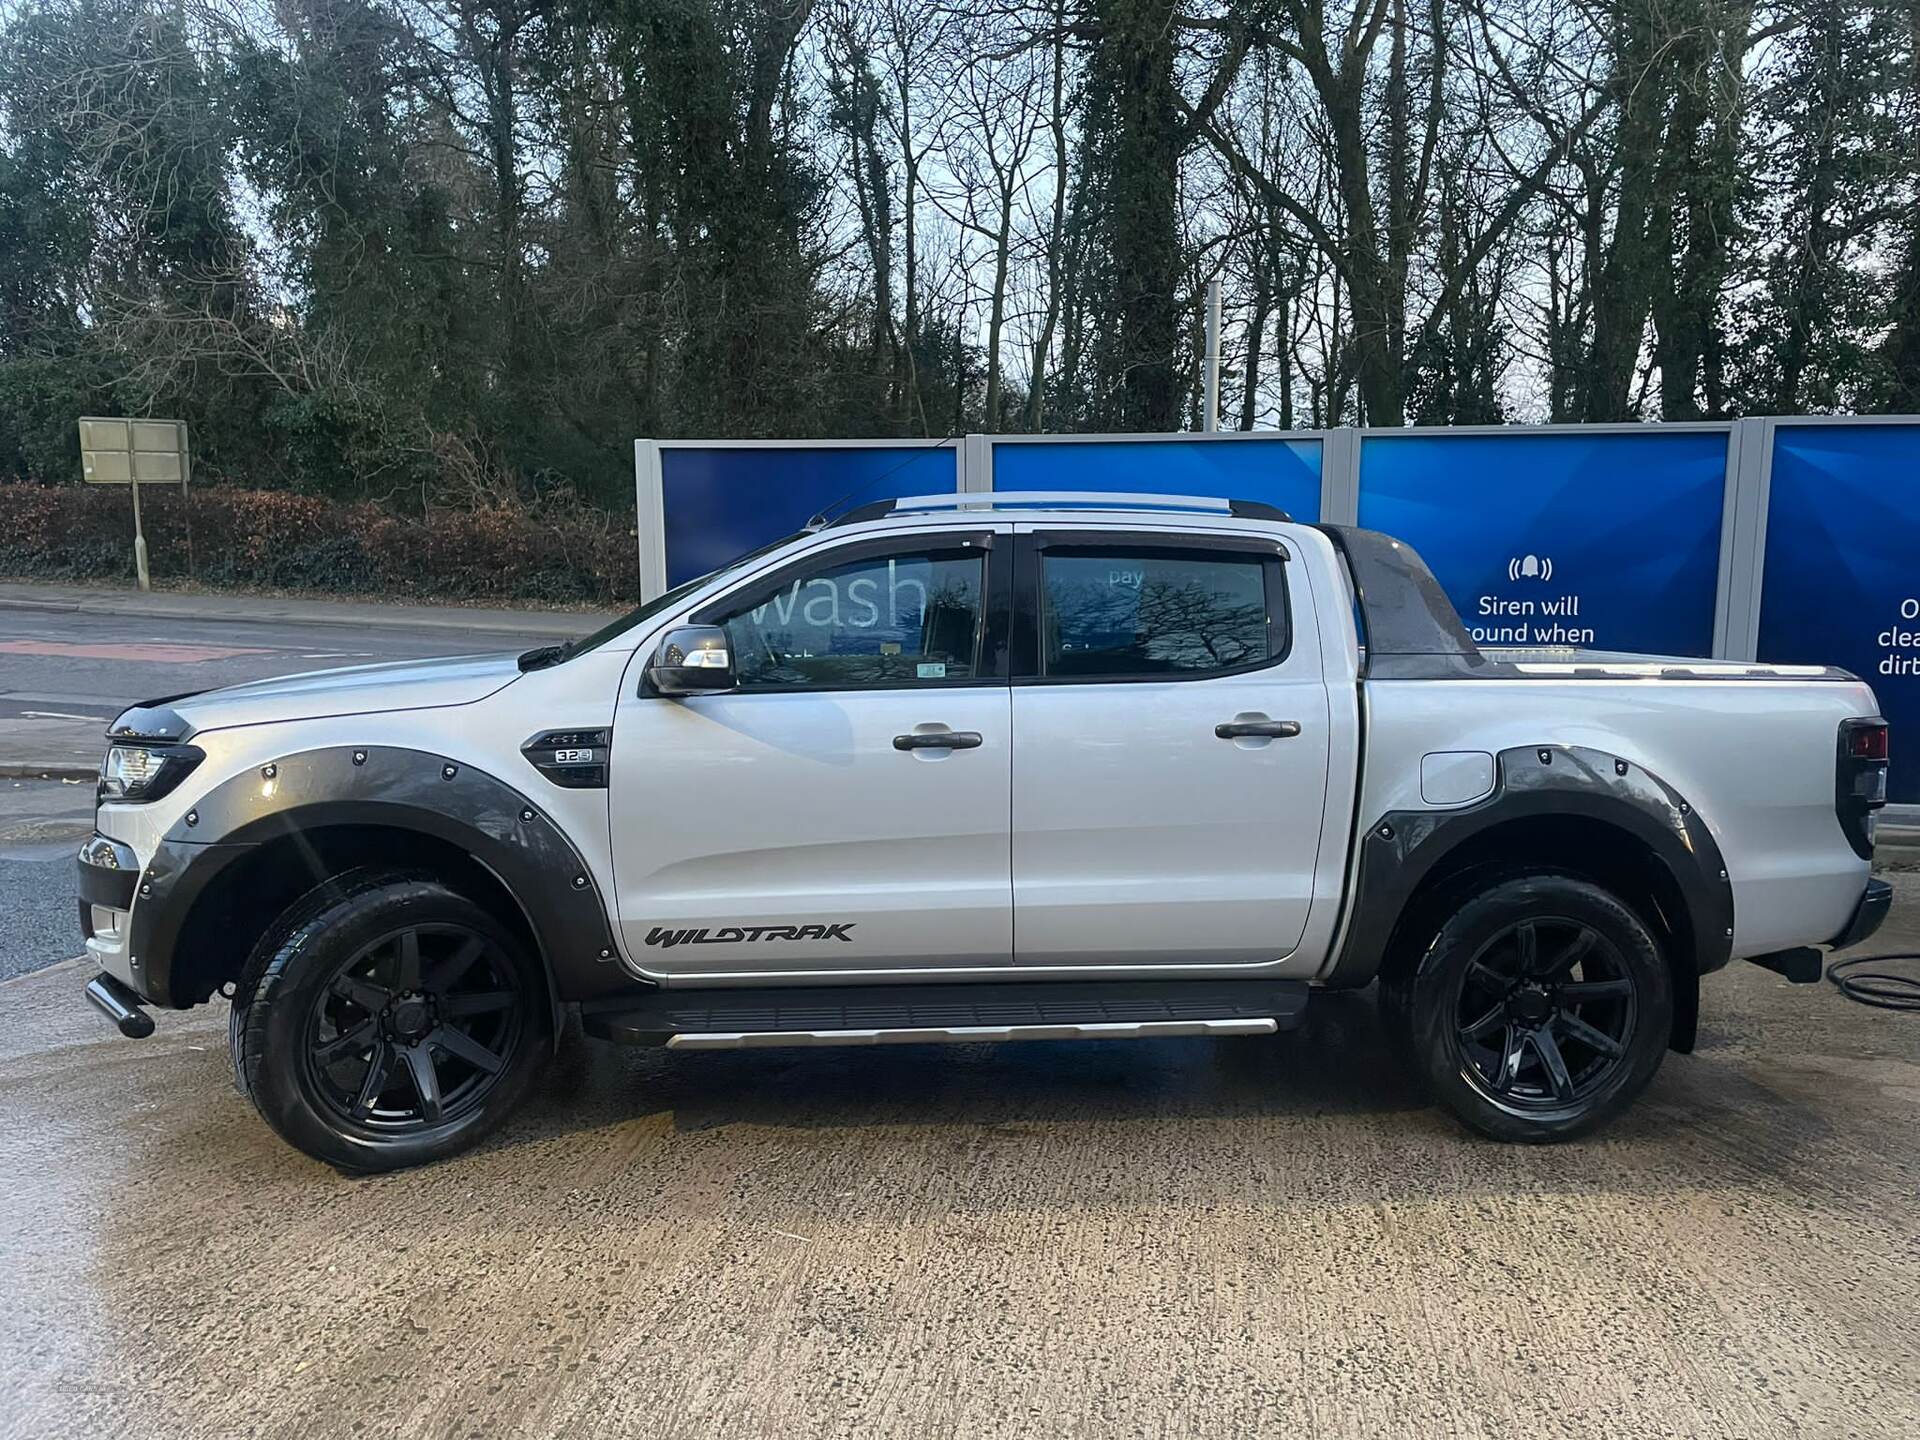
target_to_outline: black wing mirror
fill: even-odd
[[[736,686],[737,678],[726,633],[720,626],[691,625],[675,628],[664,637],[645,671],[646,684],[656,694],[670,697],[730,690]]]

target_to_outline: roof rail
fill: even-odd
[[[910,511],[935,510],[986,510],[1042,507],[1134,510],[1138,509],[1195,511],[1268,521],[1289,522],[1291,517],[1282,509],[1262,502],[1214,497],[1116,492],[1069,491],[1052,492],[1030,491],[1026,492],[957,492],[875,501],[855,508],[830,523],[829,528],[870,521]]]

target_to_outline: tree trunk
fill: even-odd
[[[1119,288],[1114,358],[1121,372],[1116,417],[1122,429],[1160,432],[1177,428],[1180,412],[1174,360],[1180,341],[1179,289],[1183,264],[1175,213],[1182,132],[1174,72],[1175,7],[1171,0],[1094,0],[1101,32],[1090,68],[1103,89],[1116,131],[1105,139],[1110,148],[1104,236],[1112,275]]]
[[[1813,358],[1815,329],[1826,303],[1826,271],[1833,249],[1833,215],[1840,162],[1836,148],[1830,103],[1809,106],[1812,122],[1820,126],[1807,190],[1805,228],[1791,257],[1791,276],[1786,300],[1785,331],[1778,349],[1777,387],[1772,406],[1777,414],[1797,414],[1804,402],[1802,381]],[[1844,23],[1838,10],[1824,7],[1814,24],[1821,26],[1817,100],[1830,102],[1840,88]]]
[[[1290,292],[1283,289],[1278,299],[1277,348],[1276,352],[1280,398],[1279,426],[1283,429],[1292,429],[1294,424],[1293,392],[1293,346]]]
[[[491,12],[497,29],[490,43],[481,39],[477,26],[468,29],[480,53],[486,116],[485,125],[494,180],[495,248],[499,266],[506,372],[517,375],[529,361],[523,341],[524,306],[520,242],[522,194],[517,169],[517,99],[512,50],[518,36],[519,21],[509,2]]]
[[[1054,15],[1056,35],[1053,45],[1052,85],[1049,118],[1054,157],[1054,192],[1046,249],[1047,299],[1041,331],[1034,345],[1026,420],[1027,431],[1039,434],[1043,426],[1046,370],[1061,309],[1069,158],[1066,130],[1065,43],[1066,0],[1057,0]]]
[[[1670,160],[1655,218],[1656,252],[1667,261],[1667,283],[1657,286],[1653,304],[1656,363],[1661,371],[1662,418],[1684,420],[1725,415],[1724,341],[1720,331],[1719,308],[1737,222],[1738,158],[1745,103],[1744,65],[1750,44],[1751,4],[1732,8],[1718,27],[1693,35],[1676,52],[1680,68],[1667,147]]]
[[[994,265],[990,303],[986,362],[987,371],[983,421],[983,431],[993,434],[1000,429],[1001,345],[1010,257],[1014,194],[1010,179],[1003,181],[998,197],[999,205],[998,227],[995,236]]]
[[[898,131],[903,169],[902,217],[903,233],[903,297],[904,343],[899,347],[904,376],[901,385],[900,410],[904,428],[910,428],[917,413],[922,435],[932,433],[920,391],[917,361],[921,322],[918,276],[917,203],[920,153],[915,150],[912,101],[913,87],[906,50],[903,45],[900,71],[896,78],[899,118]]]
[[[1902,261],[1892,280],[1894,292],[1890,309],[1891,329],[1883,352],[1889,373],[1884,409],[1893,413],[1920,413],[1920,196],[1910,201],[1905,251]],[[1909,114],[1920,114],[1920,0],[1909,0]],[[1910,182],[1920,175],[1920,132],[1909,136],[1908,171]]]
[[[1256,256],[1253,269],[1254,289],[1252,312],[1246,330],[1246,352],[1238,429],[1244,431],[1253,430],[1258,410],[1258,395],[1266,327],[1272,309],[1273,295],[1272,271],[1265,256]]]
[[[1345,270],[1350,318],[1350,371],[1357,382],[1368,424],[1396,427],[1404,423],[1403,361],[1405,324],[1405,293],[1393,284],[1393,266],[1380,237],[1366,144],[1365,58],[1347,56],[1337,72],[1327,63],[1323,51],[1312,56],[1310,68],[1329,122],[1336,178],[1345,211]],[[1328,424],[1337,424],[1342,401],[1337,388],[1331,400]]]
[[[1406,341],[1406,300],[1408,276],[1415,241],[1410,89],[1408,72],[1406,0],[1392,0],[1388,75],[1386,177],[1388,197],[1386,240],[1385,301],[1386,354],[1401,374],[1396,386],[1404,399],[1408,361]],[[1402,424],[1403,416],[1389,422],[1374,422]]]
[[[1649,235],[1667,79],[1662,40],[1651,11],[1635,7],[1624,12],[1616,23],[1613,82],[1618,110],[1617,148],[1620,174],[1612,240],[1594,283],[1593,334],[1581,408],[1581,418],[1592,422],[1624,420],[1632,417],[1632,386],[1649,316],[1656,262]]]

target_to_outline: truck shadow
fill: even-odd
[[[1301,1030],[1275,1037],[909,1046],[699,1053],[620,1049],[569,1035],[540,1094],[489,1150],[614,1135],[646,1122],[661,1147],[713,1132],[796,1134],[856,1151],[887,1143],[882,1137],[944,1132],[931,1141],[977,1157],[982,1146],[999,1149],[994,1170],[1029,1148],[1033,1164],[1062,1172],[1055,1200],[1072,1204],[1073,1183],[1059,1164],[1065,1151],[1104,1151],[1117,1164],[1178,1162],[1180,1191],[1208,1191],[1207,1167],[1225,1193],[1245,1190],[1249,1152],[1265,1152],[1259,1171],[1293,1153],[1316,1152],[1335,1167],[1325,1198],[1363,1201],[1509,1188],[1671,1194],[1676,1184],[1730,1189],[1845,1188],[1849,1160],[1833,1158],[1834,1118],[1820,1096],[1774,1085],[1740,1056],[1671,1056],[1640,1101],[1596,1136],[1546,1148],[1497,1144],[1473,1134],[1432,1103],[1391,1046],[1372,991],[1318,996]],[[976,1203],[1000,1203],[983,1189]]]
[[[536,1111],[562,1128],[583,1101],[596,1112],[625,1100],[642,1108],[624,1113],[667,1114],[680,1132],[744,1125],[823,1130],[870,1125],[1003,1125],[1019,1120],[1173,1118],[1262,1114],[1400,1114],[1428,1108],[1415,1082],[1390,1051],[1371,993],[1319,997],[1302,1029],[1278,1036],[1114,1041],[1048,1041],[694,1052],[615,1048],[569,1035],[562,1046]]]
[[[815,1203],[824,1173],[909,1174],[956,1187],[951,1200],[970,1209],[1166,1203],[1378,1204],[1464,1194],[1632,1194],[1669,1197],[1678,1189],[1802,1195],[1876,1192],[1888,1182],[1868,1119],[1853,1114],[1820,1072],[1796,1070],[1742,1038],[1690,1057],[1672,1056],[1641,1100],[1597,1136],[1551,1147],[1506,1146],[1477,1137],[1428,1100],[1388,1041],[1372,992],[1319,996],[1300,1030],[1276,1037],[696,1052],[625,1048],[588,1040],[571,1028],[533,1097],[492,1139],[448,1162],[370,1180],[337,1177],[279,1143],[224,1082],[224,1046],[195,1046],[163,1110],[127,1127],[131,1150],[117,1160],[137,1173],[193,1171],[289,1193],[330,1194],[340,1185],[422,1194],[473,1184],[589,1193],[622,1206],[643,1194],[664,1218],[696,1216],[715,1194]]]

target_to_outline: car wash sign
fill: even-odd
[[[1394,535],[1418,550],[1450,597],[1476,643],[1491,647],[1578,648],[1705,656],[1711,653],[1728,440],[1726,430],[1519,431],[1368,434],[1362,443],[1359,524]]]

